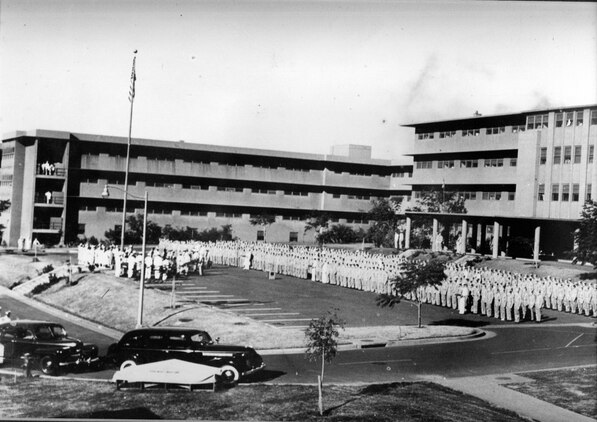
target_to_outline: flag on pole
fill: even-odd
[[[128,98],[131,103],[133,102],[135,95],[135,90],[136,72],[135,67],[136,55],[133,59],[133,61],[132,70],[130,83],[129,94]]]

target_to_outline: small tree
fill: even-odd
[[[250,224],[253,225],[257,225],[262,227],[263,228],[264,236],[264,242],[266,239],[266,228],[270,225],[274,223],[275,223],[275,216],[270,214],[263,213],[251,218],[250,220]]]
[[[428,261],[406,261],[401,264],[400,275],[390,281],[392,290],[392,294],[381,294],[375,299],[378,306],[391,308],[400,302],[403,297],[408,293],[414,293],[414,301],[418,310],[418,327],[421,328],[421,313],[422,297],[418,289],[430,286],[436,286],[441,284],[445,277],[444,269],[445,263],[437,259],[432,259]]]
[[[329,311],[323,316],[317,319],[312,319],[305,333],[307,340],[307,347],[306,354],[308,359],[313,362],[321,359],[321,375],[318,375],[319,407],[320,415],[323,415],[323,385],[325,362],[331,362],[336,355],[337,351],[337,339],[339,335],[338,327],[344,329],[344,323],[337,315],[335,310]]]
[[[143,231],[143,214],[140,213],[135,215],[131,215],[127,217],[126,221],[128,228],[125,232],[125,244],[138,244],[142,243]],[[147,221],[147,227],[146,229],[147,239],[146,243],[151,244],[158,243],[162,233],[162,227],[151,221]],[[119,243],[121,234],[120,230],[109,229],[105,232],[104,236],[110,241],[114,243]]]
[[[5,211],[10,207],[10,200],[0,200],[0,214]],[[6,227],[4,225],[0,224],[0,237],[2,237],[3,232]]]
[[[577,245],[576,253],[578,258],[582,263],[587,262],[597,265],[597,201],[587,200],[583,206],[581,213],[581,218],[579,230],[575,234],[575,241]]]

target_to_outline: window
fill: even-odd
[[[511,158],[510,161],[510,166],[512,167],[516,167],[517,165],[517,158]]]
[[[556,127],[562,127],[563,125],[563,113],[556,113],[555,118],[555,123]]]
[[[577,164],[581,163],[582,146],[575,146],[574,149],[574,163]]]
[[[576,125],[578,126],[582,126],[583,124],[583,111],[576,111]]]
[[[438,167],[439,169],[444,168],[454,168],[454,160],[441,160],[439,161],[438,162]]]
[[[420,133],[418,134],[418,138],[419,140],[428,139],[432,139],[434,138],[434,134],[433,132],[431,133]]]
[[[567,112],[566,115],[566,127],[568,127],[572,126],[573,122],[574,114],[573,112]]]
[[[579,184],[573,184],[572,187],[572,201],[574,202],[578,202],[579,200]]]
[[[510,201],[515,200],[515,192],[508,192],[508,200]]]
[[[503,133],[505,132],[505,127],[496,127],[492,128],[487,128],[486,130],[486,134],[489,135]]]
[[[587,184],[586,197],[586,201],[591,200],[592,196],[591,194],[592,188],[592,184]]]
[[[594,157],[594,152],[595,146],[593,145],[589,145],[588,162],[589,164],[593,163]]]
[[[571,161],[572,146],[565,146],[564,149],[564,162],[565,164],[569,164]]]
[[[263,241],[264,239],[264,231],[262,230],[258,230],[257,233],[257,241]]]
[[[557,146],[559,147],[554,147],[553,164],[560,164],[561,160],[561,147]]]
[[[444,132],[439,132],[439,138],[450,138],[455,136],[456,135],[456,131],[446,131]]]
[[[466,200],[476,200],[476,192],[460,192],[459,195],[460,196]]]
[[[480,129],[467,129],[469,130],[464,130],[462,131],[462,135],[463,137],[468,136],[479,136],[480,134]]]
[[[540,149],[540,164],[546,164],[547,151],[547,147],[546,149],[545,147]]]
[[[559,184],[552,184],[552,201],[559,201]]]
[[[591,110],[590,119],[590,125],[597,125],[597,110]]]
[[[85,234],[85,224],[79,223],[78,226],[78,234],[83,235]]]
[[[524,132],[526,128],[524,125],[519,125],[517,126],[512,126],[512,133],[515,133]]]
[[[431,169],[433,161],[420,161],[416,162],[416,168],[419,169]]]
[[[501,192],[483,192],[482,195],[482,199],[485,200],[500,200],[501,198]]]
[[[290,232],[289,235],[289,242],[297,242],[298,240],[298,232]]]
[[[503,167],[503,158],[498,158],[500,159],[485,159],[484,162],[484,167]]]
[[[547,128],[548,126],[548,114],[543,114],[545,115],[527,116],[527,129],[536,129]]]
[[[463,168],[463,167],[468,168],[477,168],[478,166],[478,160],[476,159],[472,160],[461,160],[460,163],[460,167]]]
[[[538,198],[537,196],[538,201],[544,201],[545,187],[545,185],[543,184],[539,184],[538,189]]]
[[[562,201],[569,201],[570,197],[569,193],[570,185],[568,184],[563,184],[562,187]]]

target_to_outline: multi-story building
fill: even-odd
[[[525,111],[520,113],[488,116],[475,115],[469,118],[404,125],[415,129],[414,164],[412,186],[414,199],[420,198],[425,190],[433,189],[445,192],[455,192],[465,198],[466,215],[449,215],[438,213],[407,213],[409,226],[413,217],[433,219],[434,233],[432,238],[436,239],[439,225],[450,225],[466,235],[461,248],[491,251],[495,255],[502,252],[508,254],[514,238],[530,239],[533,243],[535,259],[541,253],[559,255],[574,248],[573,234],[577,226],[584,200],[597,197],[597,161],[594,156],[597,142],[597,105]],[[432,242],[433,248],[439,248],[439,244]]]
[[[310,154],[141,139],[132,139],[129,164],[127,213],[142,212],[145,192],[148,196],[148,219],[162,226],[187,227],[199,230],[230,224],[234,235],[243,240],[258,240],[264,237],[263,228],[250,225],[250,218],[262,214],[276,215],[276,222],[267,228],[266,241],[311,243],[314,233],[304,231],[305,216],[312,212],[326,212],[334,222],[367,228],[366,211],[370,210],[372,198],[409,197],[412,166],[407,159],[401,162],[371,158],[371,147],[355,145],[335,146],[329,155]],[[2,159],[0,169],[0,199],[10,199],[11,206],[3,215],[5,228],[2,239],[10,246],[16,246],[20,239],[37,240],[45,244],[63,244],[94,236],[100,240],[108,229],[120,230],[122,222],[123,195],[128,139],[124,138],[40,130],[7,134],[2,141]],[[120,189],[111,189],[109,199],[101,196],[106,184]]]

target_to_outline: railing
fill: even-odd
[[[48,223],[38,223],[34,224],[34,226],[33,230],[53,230],[58,231],[62,229],[62,221],[52,221]]]
[[[37,167],[36,174],[39,175],[51,176],[64,177],[66,174],[66,170],[63,166],[58,167],[54,166],[55,167],[48,167],[43,164],[38,164]]]
[[[64,205],[64,196],[61,192],[59,193],[55,192],[51,192],[51,196],[48,196],[44,193],[37,193],[35,196],[35,203],[38,204]]]

